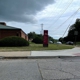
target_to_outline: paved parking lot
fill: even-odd
[[[11,59],[7,60],[9,59],[0,60],[0,80],[80,80],[80,57],[64,57],[66,58],[62,57],[64,58],[55,58],[49,59],[51,58],[47,59],[17,59],[13,60],[15,59],[9,60]]]

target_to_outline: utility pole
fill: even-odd
[[[43,24],[41,24],[41,33],[43,36]]]
[[[74,31],[75,39],[75,46],[76,44],[76,43],[78,32],[77,30]]]

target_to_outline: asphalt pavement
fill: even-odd
[[[80,80],[80,58],[78,57],[72,57],[70,58],[60,58],[44,59],[11,59],[13,60],[8,59],[0,60],[0,80]]]

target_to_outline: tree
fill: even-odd
[[[31,41],[37,44],[42,44],[43,43],[43,39],[41,37],[37,36]]]
[[[42,40],[43,40],[43,35],[39,34],[36,34],[35,32],[32,32],[28,33],[28,36],[29,40],[33,41],[36,37]],[[48,34],[49,41],[52,41],[54,44],[54,39],[50,36]]]
[[[28,33],[28,36],[29,40],[35,38],[36,37],[36,33],[35,32],[32,32]]]
[[[75,41],[75,37],[76,37],[76,41],[80,41],[80,19],[76,19],[75,23],[72,25],[71,25],[69,29],[68,34],[64,39],[66,41],[73,41],[74,42]],[[75,31],[79,32],[78,33],[78,35],[75,35]]]
[[[54,44],[54,40],[51,36],[47,36],[49,37],[49,41],[52,41]]]
[[[63,43],[63,38],[61,37],[60,36],[59,41]]]

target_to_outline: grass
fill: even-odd
[[[76,42],[76,45],[80,45],[80,42]]]
[[[47,47],[43,47],[43,44],[35,44],[31,43],[30,46],[22,47],[0,47],[0,52],[3,51],[1,52],[14,51],[34,51],[47,50],[58,50],[67,49],[71,49],[75,47],[70,45],[66,45],[60,44],[61,45],[55,44],[49,44],[49,46]]]

